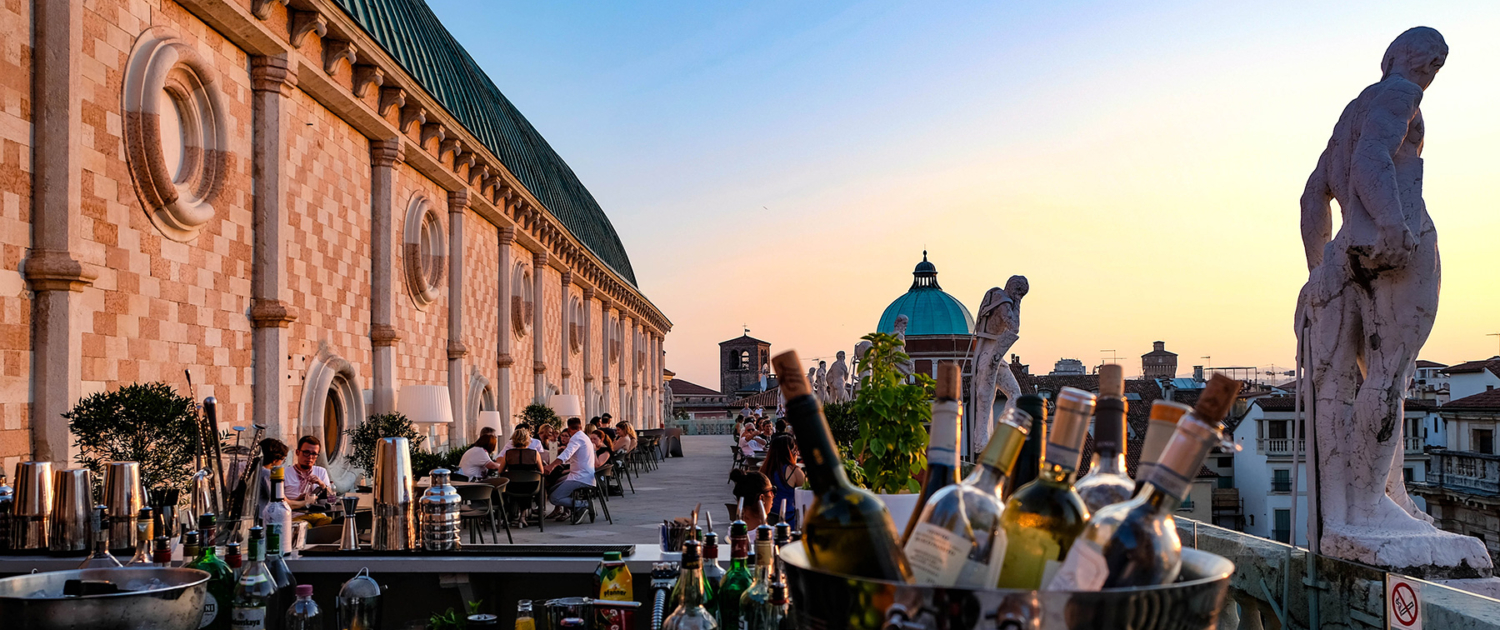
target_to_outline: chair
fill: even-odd
[[[622,497],[624,496],[624,485],[621,479],[616,466],[611,462],[597,468],[595,472],[596,481],[601,487],[606,494],[616,494]]]
[[[508,542],[514,544],[507,510],[504,498],[504,491],[509,486],[510,479],[502,477],[485,478],[481,483],[489,485],[493,488],[493,503],[494,509],[499,511],[499,520],[506,530]],[[493,527],[494,520],[491,519],[492,534],[499,536]]]
[[[608,522],[613,525],[612,517],[609,510],[605,493],[597,484],[598,480],[596,471],[596,485],[583,487],[576,490],[571,495],[574,501],[583,500],[589,502],[592,513],[594,499],[598,499],[603,512]],[[593,518],[591,514],[591,522],[593,522]]]
[[[460,512],[461,523],[469,527],[469,542],[474,545],[476,534],[480,543],[484,543],[483,527],[485,518],[489,520],[489,525],[494,536],[498,535],[494,522],[494,507],[492,499],[494,495],[494,487],[486,484],[476,483],[469,483],[455,487],[463,502]]]
[[[517,511],[518,517],[524,518],[525,510],[532,510],[540,530],[544,532],[545,510],[544,485],[542,473],[532,471],[519,471],[507,470],[501,473],[500,477],[508,480],[507,484],[501,491],[502,497],[514,506],[520,506]],[[521,527],[526,525],[523,519]]]
[[[624,478],[630,487],[632,494],[636,493],[633,486],[631,452],[629,451],[622,453],[617,453],[613,461],[619,462],[618,469],[622,472]],[[623,496],[623,489],[620,494]]]
[[[305,536],[304,543],[308,545],[336,544],[340,543],[343,529],[343,525],[326,525],[322,526],[314,527],[309,528]]]

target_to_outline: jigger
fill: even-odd
[[[140,466],[138,462],[127,461],[110,463],[105,472],[105,486],[104,503],[110,516],[107,525],[113,552],[120,553],[133,552],[135,521],[135,515],[139,513],[144,503],[143,492],[140,479]]]
[[[81,555],[90,552],[91,538],[90,524],[92,517],[92,473],[87,468],[55,470],[53,482],[54,491],[51,512],[52,517],[48,543],[49,552],[59,555]]]
[[[344,519],[340,547],[340,551],[359,551],[360,545],[356,521],[356,512],[358,504],[358,496],[345,496],[341,500],[344,511]]]
[[[47,549],[52,510],[53,491],[51,462],[19,462],[16,467],[15,482],[15,499],[12,507],[11,536],[10,549],[14,551],[42,551]]]

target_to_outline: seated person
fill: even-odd
[[[274,468],[282,466],[285,462],[288,452],[287,446],[279,440],[272,438],[266,438],[260,442],[260,449],[263,465],[262,469],[257,473],[257,481],[260,486],[257,514],[263,512],[265,505],[269,502],[272,492],[271,472]]]
[[[729,476],[734,483],[733,495],[738,499],[742,500],[743,506],[739,519],[744,521],[749,529],[753,530],[761,524],[767,524],[767,518],[774,496],[774,489],[770,480],[761,472],[736,469]]]
[[[625,453],[634,449],[638,442],[638,439],[634,429],[626,422],[622,421],[615,426],[618,437],[614,442],[615,451],[619,453]]]
[[[741,435],[739,442],[739,446],[742,454],[747,457],[759,457],[763,449],[762,442],[757,439],[759,434],[754,427],[749,425]]]
[[[572,498],[573,492],[582,488],[595,486],[595,467],[594,448],[592,442],[582,431],[582,422],[578,417],[569,419],[567,428],[562,435],[567,438],[567,445],[554,461],[543,470],[549,474],[559,470],[561,466],[567,465],[566,473],[549,492],[549,500],[555,507],[549,517],[557,520],[570,519],[573,524],[580,522],[585,515],[592,513],[592,504],[586,500],[576,500]]]
[[[595,426],[607,436],[612,441],[618,437],[616,430],[612,427],[612,422],[608,419],[600,417],[601,418],[595,418]]]
[[[488,433],[480,436],[462,456],[457,471],[467,480],[476,481],[486,476],[490,470],[497,471],[502,469],[502,465],[493,461],[491,454],[497,446],[498,441],[494,433]]]
[[[530,431],[525,427],[518,427],[513,433],[511,438],[502,452],[499,471],[504,472],[508,470],[541,472],[541,458],[540,441],[531,437]]]
[[[607,435],[597,428],[589,433],[589,438],[593,446],[595,454],[595,464],[596,468],[604,465],[611,461],[613,451],[612,444]]]
[[[284,467],[284,477],[283,490],[288,504],[296,511],[309,511],[313,508],[329,504],[336,499],[336,494],[327,471],[324,467],[316,465],[321,451],[321,443],[319,439],[311,435],[301,437],[297,443],[294,464],[288,468]],[[332,519],[324,514],[308,513],[294,518],[294,520],[306,520],[313,526],[330,524]]]

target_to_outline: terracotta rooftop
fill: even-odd
[[[1497,376],[1500,376],[1500,355],[1489,359],[1476,361],[1470,361],[1445,368],[1441,371],[1446,374],[1476,373],[1486,369]]]
[[[1443,410],[1453,409],[1458,410],[1500,410],[1500,389],[1483,392],[1452,401],[1442,406]]]
[[[737,400],[730,404],[731,407],[738,408],[748,404],[752,409],[758,406],[768,409],[775,409],[778,403],[778,398],[779,386]]]
[[[1295,412],[1295,396],[1269,396],[1252,400],[1251,404],[1258,405],[1263,411],[1272,412]],[[1429,411],[1437,408],[1436,401],[1410,398],[1405,400],[1405,410],[1410,411]]]
[[[1448,367],[1447,365],[1431,361],[1423,360],[1417,360],[1415,364],[1417,368],[1439,368]]]
[[[724,396],[719,392],[679,378],[674,378],[671,382],[673,396]]]

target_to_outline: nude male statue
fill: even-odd
[[[1419,107],[1423,94],[1445,61],[1449,49],[1437,30],[1418,26],[1395,38],[1382,59],[1382,80],[1364,89],[1344,110],[1301,198],[1302,234],[1310,275],[1298,298],[1295,324],[1299,347],[1314,387],[1312,409],[1318,459],[1323,553],[1378,566],[1490,567],[1483,544],[1473,538],[1436,530],[1406,495],[1402,478],[1404,391],[1414,372],[1416,359],[1433,325],[1439,297],[1440,269],[1436,233],[1422,197],[1424,123]],[[1343,220],[1337,235],[1332,235],[1331,200],[1338,200]]]
[[[819,361],[814,378],[813,383],[814,392],[819,401],[826,404],[829,400],[827,376],[828,370],[826,361]]]
[[[848,381],[849,371],[846,361],[846,355],[844,351],[837,351],[836,360],[828,369],[827,376],[829,395],[829,402],[837,403],[848,401]]]
[[[904,314],[899,314],[894,323],[894,335],[901,343],[903,347],[901,351],[905,352],[906,330],[909,324],[909,320],[908,316]],[[906,361],[897,365],[897,370],[903,375],[904,380],[908,380],[915,371],[915,365],[913,360],[909,359]]]
[[[1019,309],[1021,300],[1029,291],[1029,283],[1024,276],[1016,275],[1009,278],[1004,289],[995,287],[987,291],[981,303],[975,324],[974,375],[972,382],[973,419],[971,443],[975,449],[983,448],[988,441],[993,427],[993,411],[997,387],[1009,403],[1014,403],[1020,395],[1020,388],[1005,357],[1018,338],[1019,324]]]

